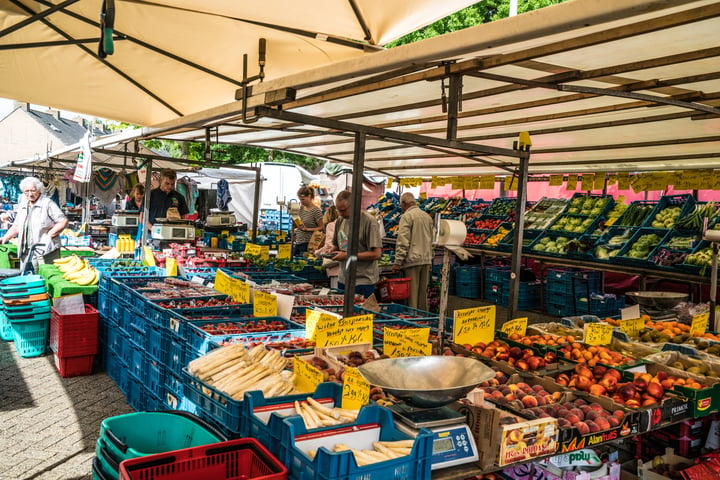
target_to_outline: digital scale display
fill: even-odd
[[[454,443],[450,437],[446,437],[444,438],[440,438],[436,439],[433,443],[432,454],[434,455],[438,453],[446,452],[451,451],[455,449]]]
[[[187,236],[187,229],[185,228],[173,228],[172,231],[172,237],[175,238],[186,238]]]

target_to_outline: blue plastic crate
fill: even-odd
[[[12,331],[12,327],[6,315],[5,310],[0,303],[0,338],[4,341],[13,341],[14,339]]]
[[[523,310],[532,310],[540,308],[540,297],[542,286],[541,282],[521,282],[519,286],[518,299],[518,309]],[[509,290],[505,290],[495,295],[493,300],[487,299],[504,307],[509,307]]]
[[[614,295],[605,295],[592,293],[588,296],[576,297],[576,311],[580,314],[584,314],[602,317],[616,316],[620,313],[620,309],[625,307],[625,300],[622,296],[618,298]]]
[[[372,449],[372,440],[395,441],[411,439],[410,436],[398,430],[395,426],[391,412],[383,407],[371,405],[362,407],[354,426],[330,428],[323,431],[326,444],[317,449],[315,457],[311,459],[303,448],[298,446],[298,442],[302,442],[304,436],[313,436],[313,432],[309,432],[300,417],[291,417],[284,420],[281,435],[281,450],[278,457],[288,468],[291,478],[306,480],[312,479],[325,480],[428,480],[431,474],[433,435],[428,429],[421,429],[415,438],[415,442],[410,455],[359,467],[351,451],[331,452],[336,443],[347,443],[351,448]],[[348,433],[359,429],[367,430],[354,439],[334,440],[332,433]],[[374,425],[378,429],[366,427]]]
[[[244,437],[255,438],[274,455],[279,454],[283,421],[289,410],[294,408],[294,401],[305,401],[308,396],[316,400],[325,399],[332,399],[334,404],[326,406],[341,407],[342,385],[335,382],[325,382],[318,385],[316,389],[312,394],[306,393],[270,398],[265,398],[261,391],[246,392],[242,403],[243,429],[240,433]]]
[[[222,425],[229,431],[239,435],[243,430],[242,402],[235,399],[196,378],[188,373],[186,368],[183,368],[182,372],[184,383],[184,389],[186,397],[208,415],[215,425]]]
[[[556,295],[573,297],[578,294],[600,290],[602,275],[600,271],[567,269],[548,269],[546,273],[546,283],[545,285],[546,295],[551,296]]]
[[[189,321],[185,339],[188,346],[200,354],[206,353],[217,345],[227,342],[242,342],[246,339],[262,337],[269,340],[286,337],[286,331],[296,331],[304,328],[298,324],[280,317],[255,317],[251,319],[230,317],[222,320],[207,320]],[[217,326],[221,324],[233,323],[238,325],[238,329],[242,329],[239,325],[245,325],[260,322],[277,322],[282,324],[283,328],[275,331],[261,332],[252,332],[248,331],[235,333],[219,333],[215,334],[201,328],[205,326]]]
[[[545,309],[547,314],[556,316],[565,317],[577,315],[574,299],[569,299],[570,303],[566,300],[555,298],[551,299],[546,296],[545,305]]]
[[[135,338],[131,337],[124,348],[129,350],[128,364],[129,368],[129,372],[142,381],[144,377],[146,365],[146,361],[144,353],[144,349],[141,344],[142,342],[142,338]]]
[[[362,307],[359,305],[355,305],[353,311],[355,315],[373,314],[375,320],[391,320],[397,318],[391,314],[372,311]],[[296,306],[293,307],[290,320],[301,326],[305,324],[306,313],[309,308],[311,310],[315,307],[307,306]],[[344,305],[336,305],[320,306],[320,305],[315,308],[317,308],[338,314],[343,316],[344,309]]]
[[[158,327],[147,326],[144,337],[145,341],[145,351],[152,359],[159,362],[164,365],[166,361],[164,355],[165,349],[163,343],[166,338]]]
[[[481,298],[481,291],[479,283],[470,283],[466,284],[461,282],[455,282],[455,295],[461,298],[466,298],[477,299]]]
[[[159,397],[164,394],[164,389],[165,385],[164,378],[165,369],[158,361],[153,359],[146,355],[144,359],[145,363],[145,367],[143,370],[143,384],[154,396]]]
[[[108,354],[106,358],[106,371],[109,377],[119,386],[119,381],[120,377],[125,376],[127,370],[127,366],[117,354],[111,351]]]
[[[182,369],[186,366],[189,361],[189,352],[184,340],[168,333],[163,332],[163,342],[162,344],[165,349],[163,353],[163,357],[165,361],[165,365],[169,372],[177,375],[181,375]]]
[[[679,219],[693,211],[695,204],[695,198],[690,194],[679,194],[677,195],[663,195],[659,200],[650,214],[646,218],[642,225],[643,227],[650,228],[658,228],[662,229],[665,227],[653,227],[652,223],[657,215],[663,210],[668,207],[677,206],[681,208],[680,212],[677,219]]]
[[[454,269],[455,277],[456,282],[465,283],[463,284],[472,283],[478,283],[481,281],[482,269],[481,265],[470,265],[466,266],[458,266]]]

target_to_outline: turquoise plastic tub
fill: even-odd
[[[23,290],[29,288],[44,286],[45,284],[45,278],[39,275],[26,275],[24,276],[17,276],[4,279],[0,282],[0,291],[5,292],[19,289]]]
[[[127,459],[225,441],[226,437],[216,429],[194,415],[187,412],[174,411],[172,412],[139,412],[107,418],[101,423],[100,434],[98,442],[104,442],[106,453],[117,464]]]

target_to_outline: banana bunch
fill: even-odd
[[[63,278],[78,285],[83,286],[96,285],[99,280],[99,272],[88,263],[77,255],[73,255],[55,260],[54,263],[63,274]]]

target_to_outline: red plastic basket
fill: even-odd
[[[377,284],[377,288],[381,302],[388,302],[408,299],[410,296],[410,284],[411,280],[408,276],[403,278],[387,279],[382,280]]]
[[[49,342],[50,349],[62,357],[73,357],[98,354],[98,311],[90,305],[85,304],[85,314],[61,315],[53,307],[51,311]]]
[[[254,438],[241,438],[234,440],[125,460],[120,465],[119,480],[238,480],[242,479],[267,480],[286,480],[288,476],[288,469]]]
[[[88,355],[68,357],[61,357],[56,353],[54,356],[54,363],[63,378],[88,375],[92,374],[94,355]]]

